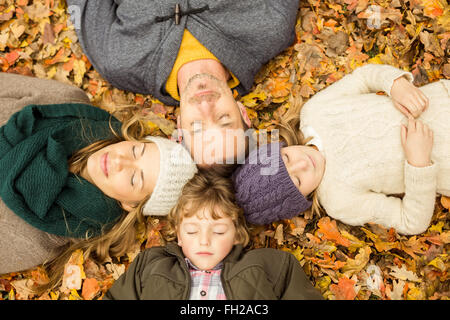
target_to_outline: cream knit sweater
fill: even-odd
[[[436,193],[450,196],[450,80],[443,80],[420,87],[429,100],[429,108],[418,118],[434,130],[434,141],[432,153],[432,165],[422,168],[413,167],[406,161],[401,142],[401,124],[407,124],[407,118],[395,108],[389,96],[377,95],[376,91],[383,91],[389,95],[394,80],[402,76],[412,80],[411,74],[387,65],[366,65],[355,70],[350,74],[318,93],[303,106],[300,115],[301,122],[300,127],[310,126],[316,131],[321,141],[326,161],[326,169],[318,191],[319,201],[330,216],[350,225],[362,225],[368,222],[372,222],[395,228],[397,232],[404,234],[417,234],[425,231],[430,223],[434,208]],[[403,198],[393,197],[392,194],[404,194]]]

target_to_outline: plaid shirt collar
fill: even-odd
[[[198,269],[195,265],[190,262],[188,258],[184,258],[189,269],[190,274],[191,278],[191,288],[190,293],[189,300],[226,300],[226,296],[222,286],[221,275],[223,264],[222,262],[213,268],[209,270],[202,270]]]
[[[201,271],[219,270],[223,268],[223,262],[221,262],[213,268],[209,270],[202,270],[198,268],[187,258],[185,258],[185,260],[187,264],[190,271],[192,270]]]

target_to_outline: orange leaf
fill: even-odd
[[[441,200],[440,200],[443,207],[447,209],[450,209],[450,198],[443,196],[441,196]]]
[[[15,62],[19,57],[19,53],[17,51],[13,51],[8,53],[5,55],[6,60],[7,60],[9,65],[11,65],[15,63]]]
[[[337,300],[352,300],[356,297],[356,293],[354,287],[355,281],[352,280],[345,277],[339,279],[338,285],[334,284],[330,285],[330,289],[335,295]]]
[[[64,57],[65,49],[63,48],[61,48],[56,54],[53,58],[44,60],[44,63],[47,65],[51,65],[62,61]]]
[[[73,70],[74,64],[75,59],[76,59],[74,55],[71,55],[70,59],[66,62],[63,65],[63,69],[70,72],[71,71]]]
[[[100,290],[100,287],[98,281],[94,278],[87,278],[89,279],[85,279],[83,283],[82,294],[81,294],[84,300],[91,300],[97,295]]]
[[[274,79],[269,79],[267,88],[269,89],[273,97],[277,98],[278,97],[283,97],[288,95],[292,86],[292,83],[290,83],[288,78],[276,78]]]
[[[351,243],[348,239],[344,238],[340,233],[337,227],[336,222],[335,220],[331,220],[329,217],[325,217],[321,219],[320,219],[318,223],[318,228],[319,226],[318,232],[323,234],[323,237],[326,239],[335,241],[338,244],[348,247]]]

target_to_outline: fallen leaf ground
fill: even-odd
[[[367,63],[386,63],[414,73],[416,85],[422,85],[443,78],[450,79],[450,10],[446,0],[418,0],[402,1],[310,0],[300,2],[299,18],[296,28],[297,42],[268,63],[257,76],[252,93],[239,98],[246,106],[254,128],[270,130],[288,108],[296,101],[304,102],[316,92],[334,82],[357,67]],[[450,288],[448,268],[449,264],[450,222],[449,213],[450,199],[438,196],[431,225],[425,233],[415,236],[402,236],[376,225],[350,227],[327,217],[316,217],[307,212],[304,216],[252,229],[252,247],[270,247],[292,252],[316,286],[327,299],[350,299],[432,300],[449,299]],[[68,19],[67,6],[64,0],[0,0],[0,66],[2,71],[54,79],[78,86],[88,94],[93,104],[110,111],[115,111],[126,105],[137,105],[147,109],[149,117],[145,124],[149,134],[170,134],[175,126],[177,108],[164,105],[151,97],[118,90],[110,86],[93,68],[80,47],[74,28]],[[114,257],[109,263],[99,264],[89,259],[84,261],[81,252],[74,254],[68,265],[76,269],[75,276],[65,278],[64,287],[35,296],[29,288],[47,281],[47,276],[41,267],[19,273],[0,275],[0,299],[99,299],[142,249],[161,244],[160,231],[163,220],[147,218],[147,230],[139,228],[139,241],[134,250],[122,257]]]

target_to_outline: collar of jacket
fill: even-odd
[[[228,282],[233,276],[236,271],[232,273],[229,273],[233,270],[232,266],[239,260],[243,250],[243,246],[240,244],[232,246],[234,247],[229,254],[224,258],[223,262],[223,266],[221,274],[222,286],[226,295],[227,299],[231,299],[235,298],[232,293],[231,287]],[[166,245],[166,252],[171,255],[175,256],[178,260],[186,278],[190,279],[189,269],[185,261],[185,257],[180,246],[178,246],[175,242],[171,242]],[[191,281],[187,281],[187,289],[185,292],[185,299],[189,298],[191,287]]]

